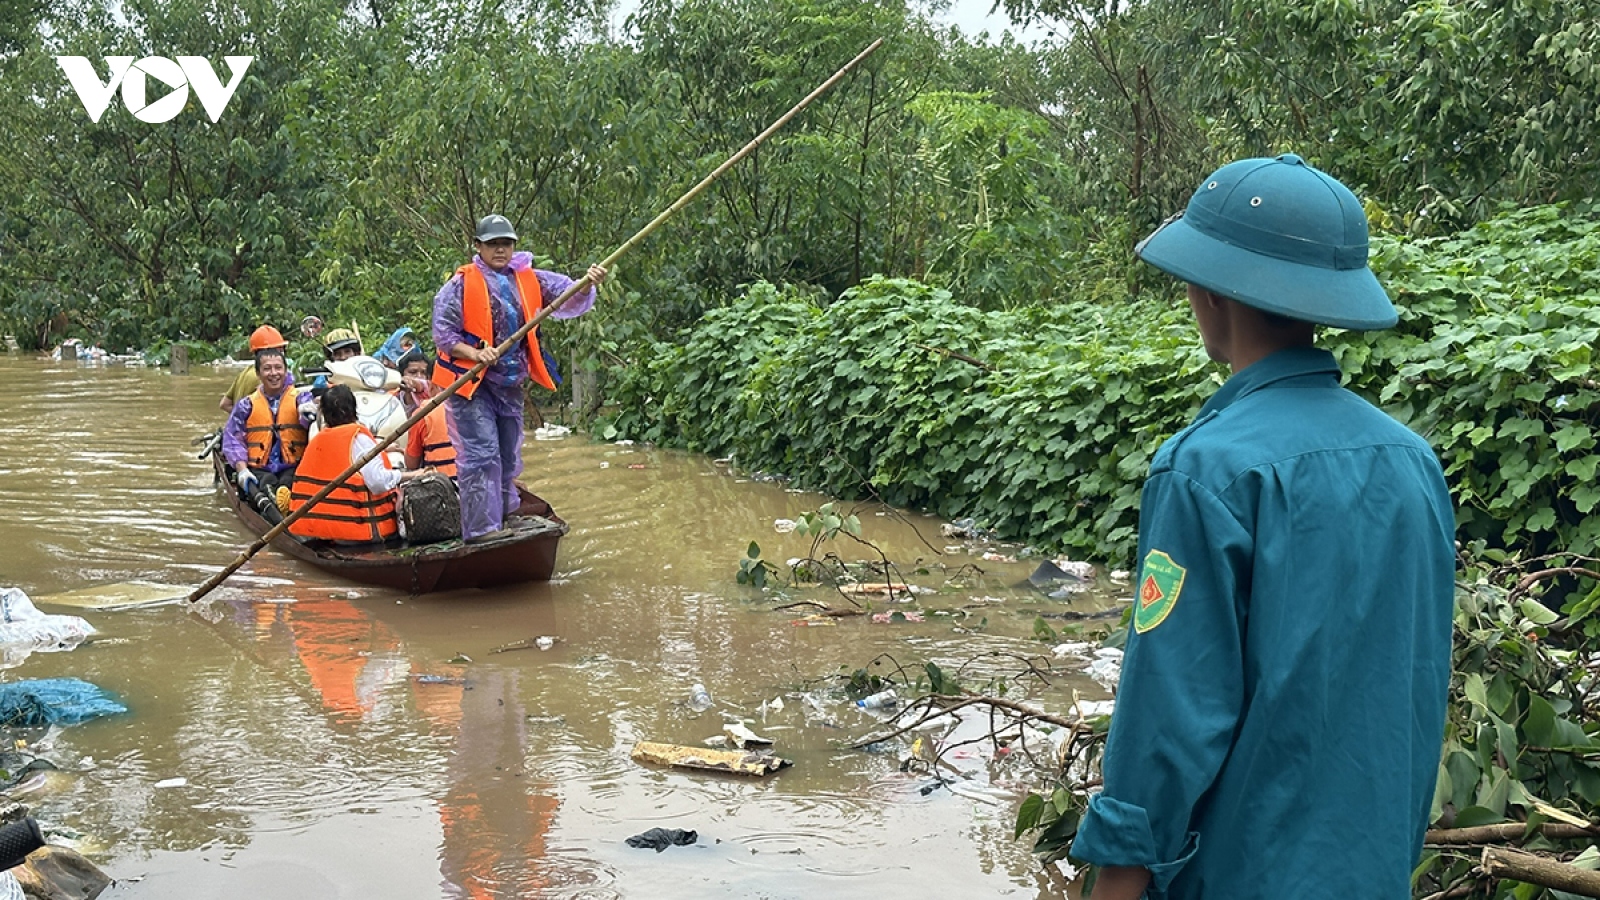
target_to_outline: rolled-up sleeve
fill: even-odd
[[[232,468],[249,458],[244,441],[247,423],[252,410],[252,402],[250,396],[244,396],[236,402],[225,426],[223,434],[222,451],[225,462]]]
[[[568,319],[580,316],[590,311],[595,303],[597,291],[591,283],[550,314],[551,319]],[[545,304],[550,304],[575,283],[576,279],[557,272],[535,269],[534,271],[540,282]]]
[[[1148,897],[1159,900],[1203,840],[1227,840],[1227,836],[1199,834],[1193,827],[1195,808],[1214,782],[1229,753],[1244,703],[1242,592],[1247,590],[1253,541],[1221,499],[1183,473],[1169,470],[1152,475],[1144,489],[1141,515],[1148,525],[1140,546],[1141,566],[1135,603],[1170,603],[1134,616],[1103,764],[1104,791],[1091,800],[1070,855],[1095,865],[1144,867],[1152,872]]]

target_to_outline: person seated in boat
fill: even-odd
[[[444,404],[439,404],[423,420],[411,428],[406,438],[405,467],[411,469],[430,467],[454,479],[456,475],[455,451],[450,438]],[[418,348],[402,357],[403,396],[408,416],[429,399],[432,393],[432,363]]]
[[[297,537],[361,543],[386,541],[398,535],[395,488],[402,482],[425,474],[428,470],[406,472],[394,469],[381,453],[329,493],[302,516],[289,524],[289,532]],[[369,430],[357,421],[356,399],[350,388],[342,384],[330,387],[321,399],[322,428],[311,440],[295,473],[290,502],[292,512],[304,506],[313,496],[376,447],[376,441]]]
[[[291,386],[285,353],[282,347],[265,347],[255,353],[254,370],[261,384],[255,390],[235,404],[223,432],[222,450],[224,461],[235,473],[235,480],[242,494],[248,498],[263,491],[275,499],[287,501],[286,495],[280,498],[279,488],[288,489],[307,443],[309,426],[316,410],[310,390],[296,390]]]
[[[304,374],[312,378],[312,389],[316,397],[320,398],[329,387],[329,372],[325,363],[342,361],[363,354],[363,349],[360,339],[352,329],[337,328],[329,331],[322,337],[322,346],[325,362],[306,369]]]
[[[329,331],[323,339],[323,348],[326,359],[331,362],[343,361],[352,357],[363,354],[362,344],[358,336],[350,329],[338,328]]]
[[[395,368],[401,373],[401,384],[397,392],[407,417],[437,392],[431,381],[432,363],[427,354],[419,347],[414,347],[399,358]]]
[[[231,412],[235,404],[241,399],[253,393],[260,383],[253,366],[241,370],[228,390],[219,401],[220,408],[226,412]],[[248,349],[252,356],[261,350],[275,348],[286,351],[288,343],[277,329],[270,325],[261,325],[250,335]],[[295,381],[291,371],[287,377],[287,383],[292,385]]]
[[[393,369],[400,370],[400,360],[417,346],[417,340],[414,332],[411,328],[403,326],[394,331],[373,356],[385,365]]]

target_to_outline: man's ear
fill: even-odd
[[[1229,299],[1197,285],[1196,288],[1202,296],[1204,303],[1211,309],[1219,309]]]

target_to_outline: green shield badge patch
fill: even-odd
[[[1163,622],[1176,604],[1186,575],[1186,569],[1176,564],[1164,551],[1152,550],[1147,555],[1141,568],[1141,575],[1133,620],[1136,632],[1145,633]]]

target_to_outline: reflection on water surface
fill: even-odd
[[[775,533],[773,522],[817,507],[825,498],[743,480],[699,456],[571,439],[526,443],[527,476],[572,524],[553,584],[417,598],[338,581],[267,550],[215,593],[207,616],[178,607],[87,614],[100,639],[67,654],[34,654],[4,678],[81,677],[117,692],[133,712],[65,730],[47,755],[66,767],[25,798],[45,820],[81,831],[84,852],[124,882],[106,896],[163,898],[872,897],[1064,896],[1010,835],[1014,802],[987,803],[922,788],[927,777],[900,774],[894,756],[845,750],[874,720],[831,696],[806,703],[801,689],[886,653],[909,667],[931,659],[950,668],[979,653],[1049,654],[1031,635],[1035,613],[1093,609],[1095,601],[1050,600],[1019,586],[1032,566],[945,552],[937,521],[860,509],[865,537],[882,547],[918,583],[940,589],[948,572],[975,563],[985,571],[967,588],[918,596],[926,622],[874,624],[860,617],[821,628],[791,625],[804,611],[772,612],[774,601],[733,583],[738,560],[753,538],[773,561],[804,554],[809,539]],[[188,441],[221,423],[216,401],[232,371],[173,377],[159,370],[77,367],[6,356],[0,369],[0,582],[39,595],[136,578],[195,585],[230,561],[250,540],[213,493],[210,470]],[[639,739],[695,744],[719,731],[725,714],[747,720],[796,765],[763,781],[644,768],[628,759]],[[658,853],[628,848],[623,839],[656,826],[698,830],[699,844]],[[1062,710],[1073,688],[1100,697],[1092,682],[1068,676],[1039,701]],[[692,683],[704,682],[716,704],[697,714],[684,704]],[[551,650],[495,648],[543,635],[559,638]],[[812,590],[792,595],[840,605],[839,596]]]

